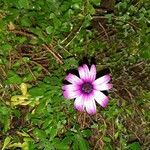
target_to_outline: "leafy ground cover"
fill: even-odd
[[[0,149],[47,150],[52,150],[56,149],[61,150],[91,150],[116,150],[146,150],[150,149],[149,123],[150,119],[149,103],[150,97],[150,34],[150,5],[148,0],[83,0],[0,0],[0,100]],[[109,93],[110,101],[106,108],[97,107],[97,114],[93,116],[76,111],[73,106],[73,101],[65,100],[62,95],[61,87],[67,72],[71,69],[76,69],[81,62],[88,62],[90,63],[95,62],[98,70],[104,73],[108,71],[112,74],[113,90]]]

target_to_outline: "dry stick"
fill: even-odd
[[[84,113],[83,116],[83,123],[81,128],[84,129],[86,120],[86,113]]]
[[[36,65],[41,67],[46,73],[50,75],[50,72],[44,67],[40,64],[34,61],[30,61],[35,64],[36,64]]]
[[[80,31],[82,27],[82,24],[74,36],[65,46],[65,48],[69,46],[72,41],[76,38]]]
[[[56,45],[57,45],[64,50],[65,52],[67,52],[68,54],[72,55],[68,50],[65,49],[63,46],[61,46],[61,44],[59,42],[56,42],[56,39],[54,38],[54,40],[53,41],[55,41],[53,42]],[[54,49],[56,46],[54,46]],[[55,43],[54,42],[55,42]],[[62,43],[62,42],[61,43]]]
[[[67,37],[63,40],[62,39],[61,44],[65,43],[65,41],[66,41],[70,38],[73,33],[73,31],[69,33]]]
[[[36,77],[32,71],[27,63],[21,58],[24,63],[33,77],[34,79],[35,81],[36,79]]]
[[[114,124],[112,119],[112,136],[111,133],[108,133],[108,134],[112,139],[113,141],[114,139]]]
[[[9,60],[8,67],[10,70],[11,66],[12,58],[11,57],[10,50],[9,52]]]
[[[66,43],[64,47],[67,47],[72,42],[72,40],[74,40],[75,38],[78,34],[79,33],[83,25],[83,21],[78,24],[77,27],[72,29],[72,30],[65,39],[60,42],[60,44],[64,44],[67,41],[69,40],[69,42],[67,44]],[[70,38],[73,36],[73,38],[71,39]],[[76,34],[75,33],[76,33]],[[75,34],[75,35],[74,34]],[[74,36],[73,35],[74,35]]]
[[[135,25],[131,22],[129,22],[127,23],[135,29],[142,30],[140,28]]]
[[[134,132],[133,133],[140,142],[141,142],[141,140],[138,135]]]
[[[61,59],[58,54],[54,54],[56,53],[50,49],[46,44],[42,44],[43,48],[47,50],[51,53],[58,63],[63,64],[63,61],[61,60],[62,56]]]
[[[99,140],[100,141],[103,143],[102,139],[104,136],[106,132],[106,129],[105,129],[102,135],[97,141],[95,145],[93,150],[96,150]],[[105,126],[107,126],[107,125],[102,115],[100,115],[102,119]]]
[[[97,39],[100,38],[105,31],[103,29],[103,32],[102,30],[96,38]],[[94,39],[95,41],[95,38],[93,38],[89,40],[88,39],[87,44],[88,44],[92,42]],[[113,32],[111,31],[107,32],[108,35]],[[83,47],[85,45],[84,43]]]
[[[71,53],[62,46],[59,44],[58,46],[64,50],[66,52],[71,55],[73,54]]]
[[[55,52],[58,56],[58,57],[62,59],[62,57],[59,53],[55,51]],[[54,48],[51,44],[51,47],[53,50],[54,53]]]
[[[112,118],[112,126],[113,124],[112,133],[113,134],[112,136],[113,142],[115,138],[114,139],[115,131],[115,126]]]
[[[23,60],[22,56],[18,53],[22,61],[28,69],[34,79],[35,81],[36,79],[36,77],[32,71],[27,63]]]
[[[103,143],[102,139],[104,135],[102,135],[97,141],[95,145],[93,150],[96,150],[98,145],[98,142],[102,141],[101,142]]]
[[[103,16],[93,16],[92,19],[109,19],[107,17]],[[127,23],[131,26],[135,28],[136,29],[140,30],[140,28],[136,26],[136,25],[131,22],[128,21]],[[111,18],[114,20],[123,22],[123,21],[118,19],[115,17]]]
[[[109,37],[105,29],[101,23],[99,21],[98,23],[99,25],[103,30],[107,38],[108,41],[109,39]]]
[[[133,100],[133,96],[132,95],[127,88],[124,88],[125,90],[128,94],[131,100],[132,98]]]
[[[13,30],[12,32],[16,34],[17,34],[25,36],[29,38],[35,38],[33,39],[37,38],[31,34],[27,33],[26,33],[22,31]],[[23,60],[22,56],[19,54],[19,55],[21,59],[24,63],[33,77],[34,79],[35,81],[36,79],[36,78],[34,74],[27,63]],[[49,75],[50,73],[41,65],[37,63],[36,62],[36,66],[38,64],[39,66],[43,68],[43,70],[45,70]],[[34,61],[34,63],[35,63],[35,62]]]
[[[59,63],[62,64],[63,64],[62,57],[59,53],[55,51],[53,46],[51,44],[50,48],[49,46],[47,46],[51,52],[53,52],[57,58]]]
[[[1,75],[5,75],[3,76],[7,77],[7,75],[5,71],[1,65],[0,66],[0,70],[2,71]]]
[[[136,68],[134,67],[139,67],[140,65],[144,65],[144,61],[142,61],[134,65],[130,66],[129,66],[128,70],[131,69]]]
[[[41,60],[46,60],[48,58],[46,57],[41,57],[39,58],[33,58],[34,62],[36,59],[36,61]]]
[[[16,30],[12,31],[12,32],[19,35],[27,36],[25,37],[36,39],[36,37],[31,34],[23,32],[24,31],[19,31]]]
[[[93,19],[108,19],[104,16],[102,16],[96,15],[91,18]]]
[[[2,98],[4,97],[6,93],[6,87],[8,86],[2,87],[4,86],[0,84],[3,89],[4,87],[5,90],[3,91],[1,97],[0,95],[0,99],[5,105],[6,103],[6,101]]]

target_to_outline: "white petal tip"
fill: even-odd
[[[91,111],[87,113],[90,115],[95,115],[96,113],[96,111]]]
[[[104,108],[107,106],[109,99],[108,97],[102,101],[101,106]]]

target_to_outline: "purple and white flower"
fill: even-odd
[[[90,70],[86,64],[83,64],[85,65],[79,67],[78,70],[80,78],[77,76],[73,74],[69,73],[66,77],[65,79],[72,84],[65,85],[64,84],[62,88],[63,90],[63,94],[66,99],[75,99],[74,105],[77,110],[80,111],[84,111],[86,108],[87,113],[91,114],[95,114],[96,112],[96,105],[95,101],[100,105],[105,108],[109,100],[108,96],[107,96],[100,91],[105,91],[110,89],[112,88],[112,84],[108,83],[111,79],[110,75],[105,75],[97,79],[96,78],[96,66],[92,64]]]

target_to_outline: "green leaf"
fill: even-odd
[[[141,52],[141,56],[146,59],[149,60],[150,60],[150,47],[147,48],[146,48]]]
[[[45,92],[45,89],[40,87],[34,87],[29,90],[29,94],[34,97],[41,96],[43,96]]]
[[[60,142],[58,143],[57,143],[54,145],[57,150],[69,150],[69,146],[67,145],[65,144],[67,143]]]
[[[79,144],[77,140],[76,139],[73,143],[73,147],[72,145],[73,150],[78,150],[79,148]]]
[[[9,111],[10,110],[6,107],[2,106],[0,106],[0,114],[4,115],[8,115]]]
[[[50,140],[52,141],[57,134],[58,130],[55,126],[54,127],[50,127],[47,131],[46,129],[46,132],[49,132],[50,136]]]
[[[25,82],[32,81],[33,80],[33,76],[30,74],[28,74],[24,76],[23,81]]]
[[[10,128],[10,120],[8,116],[5,116],[4,121],[4,132],[7,132]]]
[[[38,38],[42,40],[44,42],[46,42],[46,39],[44,38],[46,38],[42,30],[38,27],[37,28],[33,28],[32,31],[34,33],[38,36]]]
[[[91,136],[92,132],[90,129],[87,129],[82,132],[83,137],[87,137]]]
[[[141,150],[141,148],[139,142],[135,142],[129,145],[130,150]]]
[[[79,147],[80,150],[88,150],[89,149],[88,144],[88,142],[80,135],[76,135],[76,140],[78,141]]]
[[[29,7],[29,0],[19,0],[18,3],[21,9],[22,8],[28,9]]]
[[[4,143],[2,149],[3,150],[4,150],[9,143],[10,143],[11,139],[11,137],[6,137],[4,141]]]
[[[9,44],[5,44],[1,46],[2,51],[5,55],[6,54],[10,51],[12,50],[12,46]]]
[[[9,71],[8,73],[7,80],[4,82],[7,84],[21,84],[22,82],[22,80],[20,76],[14,72],[13,71]]]
[[[31,26],[31,22],[28,16],[23,16],[21,20],[21,25],[26,27],[30,27]]]
[[[103,139],[104,141],[109,143],[110,141],[111,143],[111,139],[108,137],[103,137]]]
[[[94,9],[93,5],[89,4],[87,10],[88,8],[88,12],[93,15],[95,13],[95,9]]]
[[[41,139],[45,139],[46,137],[46,133],[42,130],[37,128],[34,130],[34,134],[37,138]]]
[[[46,29],[47,34],[49,34],[53,33],[54,29],[52,26],[48,26]]]
[[[99,5],[100,7],[101,0],[91,0],[91,1],[93,4],[98,6]]]

